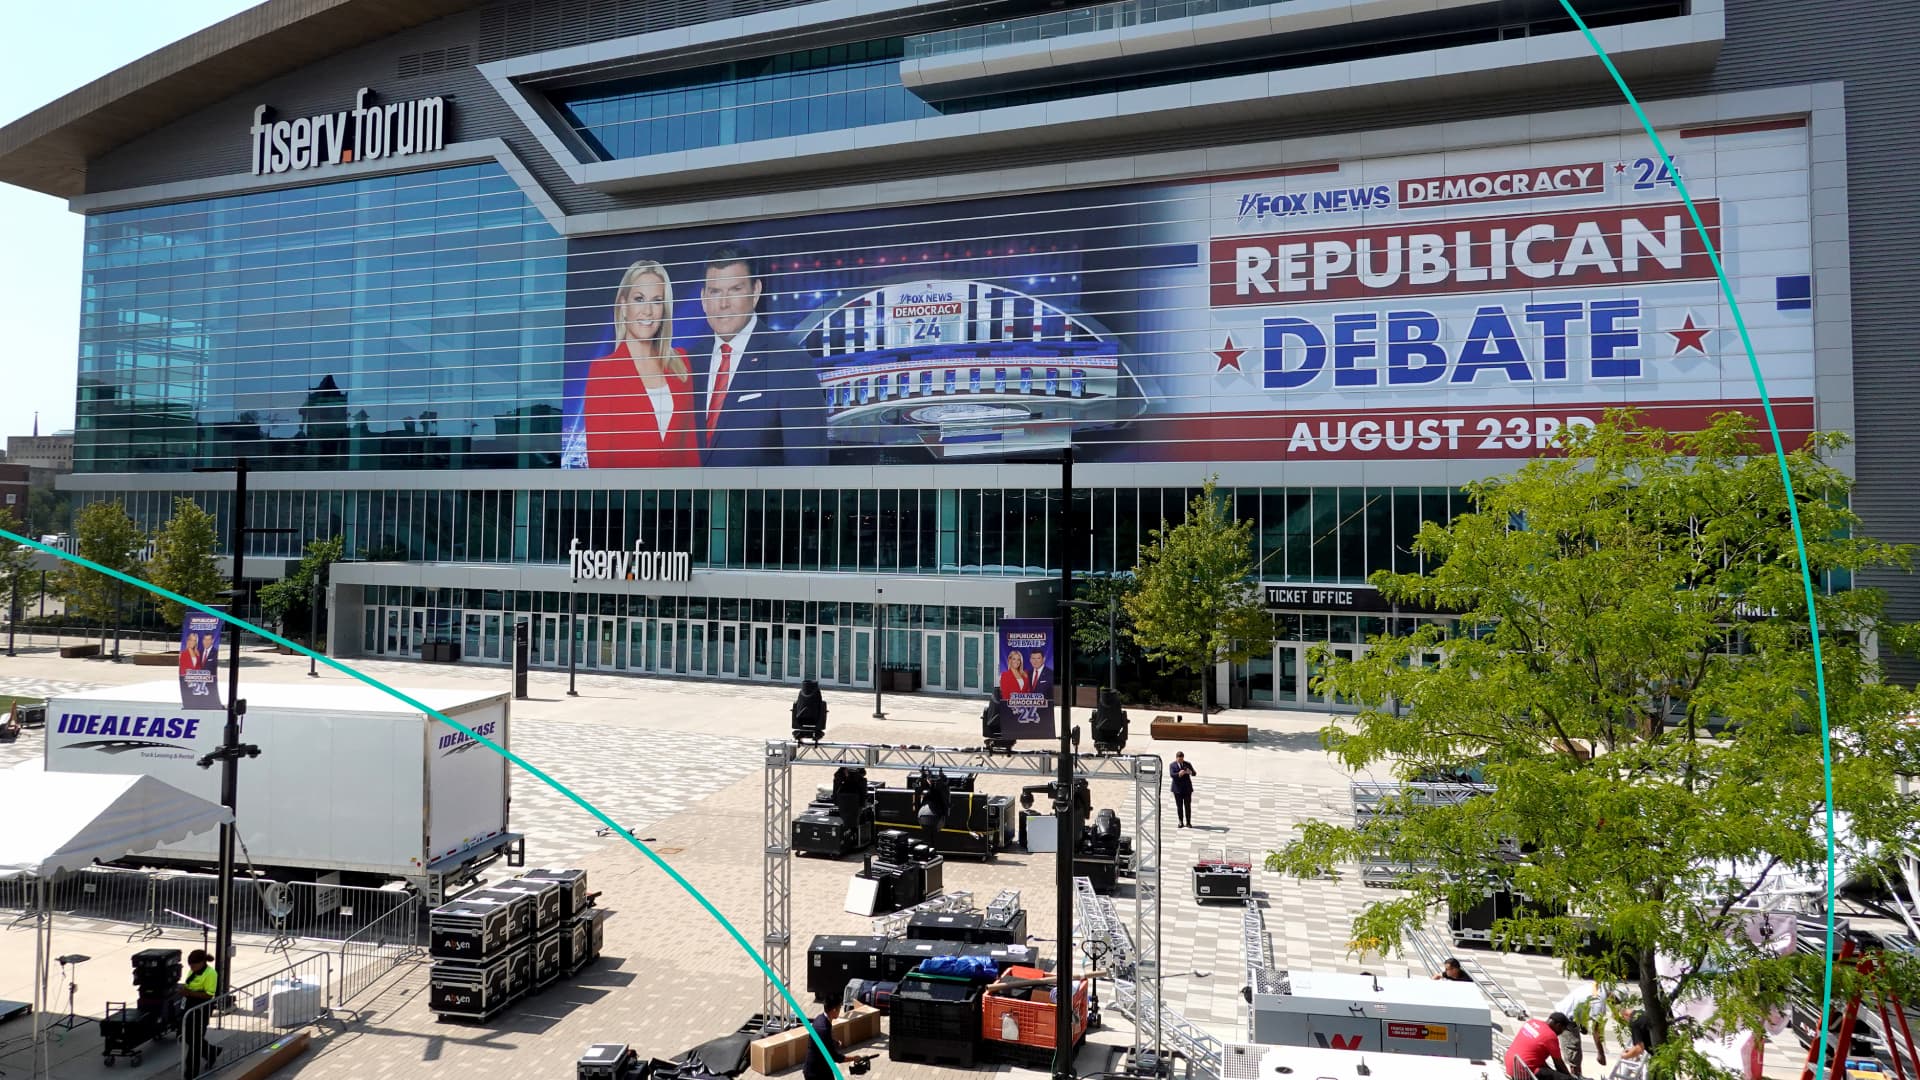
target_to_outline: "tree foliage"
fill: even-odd
[[[0,538],[0,611],[4,611],[9,622],[15,621],[20,613],[20,606],[32,588],[33,549],[16,542]],[[0,529],[18,535],[26,535],[26,526],[8,509],[0,508]]]
[[[1252,523],[1233,519],[1212,478],[1192,502],[1185,522],[1153,530],[1134,573],[1135,585],[1123,603],[1133,623],[1131,635],[1147,656],[1179,672],[1189,672],[1202,676],[1202,714],[1206,712],[1205,674],[1216,662],[1245,660],[1271,640],[1272,625],[1256,580]]]
[[[1132,637],[1132,623],[1123,600],[1136,584],[1133,575],[1127,572],[1084,576],[1077,580],[1078,599],[1090,602],[1094,607],[1072,607],[1075,658],[1077,667],[1104,676],[1110,655],[1116,667],[1124,669],[1139,659],[1139,650]]]
[[[75,517],[75,537],[79,556],[105,567],[138,577],[138,554],[149,539],[119,503],[103,500],[87,504]],[[111,576],[81,567],[68,565],[58,571],[55,589],[64,599],[69,613],[104,624],[120,618],[120,600],[124,600],[128,614],[141,604],[144,593],[130,589]]]
[[[262,587],[259,596],[263,616],[269,621],[284,627],[296,624],[303,627],[310,642],[316,639],[320,614],[312,609],[311,597],[317,586],[323,604],[332,564],[341,560],[344,554],[344,537],[310,540],[296,570],[284,579]]]
[[[164,588],[204,604],[213,604],[227,585],[217,566],[218,539],[216,518],[189,498],[175,498],[173,515],[155,535],[155,551],[149,570],[150,580]],[[162,600],[159,606],[163,617],[170,626],[180,626],[187,608],[177,602]]]
[[[1535,460],[1512,475],[1469,486],[1473,510],[1446,526],[1426,522],[1414,543],[1433,569],[1425,576],[1376,573],[1374,585],[1398,603],[1462,614],[1461,631],[1448,638],[1433,624],[1407,637],[1382,637],[1357,661],[1324,656],[1323,691],[1352,698],[1361,712],[1322,733],[1329,750],[1349,769],[1410,777],[1482,766],[1492,792],[1449,806],[1414,807],[1359,828],[1315,821],[1268,865],[1307,877],[1384,848],[1398,861],[1430,860],[1431,869],[1411,874],[1404,896],[1372,902],[1356,919],[1355,934],[1396,944],[1447,901],[1464,904],[1487,888],[1509,890],[1532,904],[1496,932],[1548,941],[1574,974],[1637,987],[1660,1040],[1675,1001],[1711,995],[1728,1027],[1752,1025],[1782,1000],[1805,962],[1766,954],[1740,932],[1742,903],[1763,890],[1826,880],[1822,749],[1808,616],[1779,465],[1743,416],[1720,416],[1702,433],[1678,436],[1641,426],[1633,413],[1615,413],[1597,427],[1564,435],[1565,457]],[[1871,647],[1912,649],[1916,628],[1886,621],[1878,591],[1841,588],[1817,601],[1833,753],[1834,807],[1849,818],[1854,845],[1907,845],[1920,831],[1920,807],[1893,787],[1895,766],[1915,761],[1914,694],[1882,680]],[[1818,435],[1788,459],[1815,581],[1842,587],[1863,570],[1908,566],[1908,550],[1862,537],[1845,500],[1851,481],[1823,459],[1842,439]],[[1660,1051],[1675,1075],[1689,1072],[1684,1038]],[[1678,960],[1686,974],[1659,979],[1656,957]],[[1411,658],[1438,650],[1440,666],[1413,666]]]

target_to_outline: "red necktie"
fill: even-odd
[[[708,435],[710,443],[716,430],[724,399],[730,382],[732,363],[732,345],[728,341],[720,344],[721,369],[716,376],[708,414]]]

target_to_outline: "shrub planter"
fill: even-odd
[[[96,657],[100,655],[100,646],[96,644],[61,646],[59,651],[62,658],[83,658]]]
[[[137,666],[152,666],[161,667],[177,665],[179,659],[178,652],[158,652],[156,653],[141,653],[132,655],[132,662]]]
[[[1179,741],[1243,743],[1248,742],[1248,728],[1246,724],[1186,722],[1182,717],[1161,715],[1154,718],[1150,728],[1151,737],[1160,741]]]

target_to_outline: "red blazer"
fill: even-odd
[[[590,366],[584,390],[584,411],[588,464],[591,468],[641,468],[694,467],[700,464],[694,402],[690,379],[669,374],[665,378],[672,395],[673,413],[664,437],[656,421],[653,403],[624,343]],[[676,348],[675,352],[685,364],[685,352]]]

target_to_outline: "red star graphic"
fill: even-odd
[[[1713,328],[1697,327],[1689,310],[1681,328],[1674,330],[1664,331],[1675,338],[1674,357],[1689,349],[1706,356],[1705,342],[1706,336],[1713,332]]]
[[[1617,162],[1614,167],[1616,174],[1624,174],[1627,167],[1624,162]]]
[[[1236,348],[1229,334],[1222,349],[1216,350],[1215,354],[1219,359],[1218,370],[1224,371],[1230,367],[1237,371],[1242,371],[1239,363],[1240,357],[1245,354],[1246,349]]]

